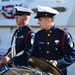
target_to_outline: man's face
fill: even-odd
[[[25,16],[23,15],[18,16],[20,15],[16,16],[15,15],[17,25],[20,27],[23,25],[24,25]]]
[[[39,24],[41,29],[46,29],[47,27],[47,19],[41,17],[39,18],[38,19],[38,24]]]

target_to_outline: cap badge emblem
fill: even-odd
[[[46,16],[48,15],[46,14],[45,14]]]

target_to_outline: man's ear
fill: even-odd
[[[52,22],[51,18],[48,18],[47,21],[48,23]]]

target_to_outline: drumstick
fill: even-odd
[[[6,65],[6,64],[3,63],[1,59],[0,64],[0,68]],[[11,50],[9,53],[4,56],[9,56],[11,54]]]
[[[10,52],[5,56],[9,56],[11,54],[11,50]]]
[[[10,52],[5,56],[9,56],[11,54],[11,50]],[[3,61],[0,61],[0,65],[2,62]]]

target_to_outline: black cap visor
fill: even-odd
[[[34,18],[46,17],[52,17],[56,14],[45,12],[37,12],[37,14]]]

